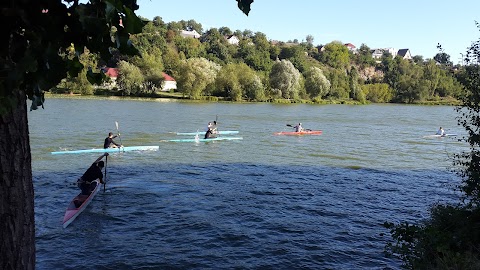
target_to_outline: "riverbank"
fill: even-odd
[[[332,100],[334,99],[319,100],[315,102],[311,100],[295,99],[275,99],[263,102],[253,101],[229,101],[222,97],[210,96],[205,96],[200,99],[196,99],[196,100],[185,97],[180,93],[168,93],[164,92],[160,93],[156,93],[151,96],[142,96],[138,97],[132,96],[121,96],[105,94],[101,95],[88,95],[61,93],[56,93],[46,92],[45,95],[46,98],[86,99],[103,99],[122,100],[124,99],[163,102],[174,102],[178,101],[185,102],[216,102],[239,103],[265,103],[288,104],[306,104],[329,105],[335,104],[352,105],[361,105],[376,104],[374,103],[363,103],[353,100]],[[434,105],[457,106],[462,102],[458,100],[450,97],[448,98],[441,98],[434,100],[421,101],[415,102],[410,105]],[[397,103],[401,105],[405,103]]]

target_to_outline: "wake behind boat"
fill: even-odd
[[[63,154],[71,154],[92,153],[113,153],[117,152],[138,151],[155,151],[159,149],[159,146],[127,146],[129,147],[109,148],[99,148],[80,150],[74,150],[58,151],[52,152],[50,153],[54,155]]]
[[[289,135],[293,136],[310,135],[321,135],[322,133],[322,131],[320,130],[303,130],[305,131],[294,132],[296,131],[287,132],[289,131],[279,132],[274,133],[274,135]]]
[[[214,134],[227,135],[238,134],[239,132],[240,131],[228,130],[221,130],[223,131],[219,131],[216,133]],[[184,135],[193,136],[197,134],[205,134],[205,132],[199,131],[195,132],[177,132],[176,135]]]
[[[63,228],[66,228],[69,224],[73,222],[78,215],[87,207],[98,192],[100,189],[100,182],[99,180],[95,180],[93,181],[97,184],[96,185],[94,189],[90,194],[91,195],[84,195],[80,192],[70,203],[65,212],[63,222]]]
[[[212,141],[231,140],[241,140],[244,138],[242,137],[218,137],[214,138],[210,138],[206,139],[201,138],[187,139],[182,139],[164,140],[167,142],[208,142]]]

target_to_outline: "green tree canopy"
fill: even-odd
[[[305,86],[307,94],[312,98],[321,98],[325,96],[329,93],[330,89],[330,82],[323,73],[321,69],[317,67],[310,67],[305,74]]]
[[[302,89],[302,83],[303,77],[300,73],[289,60],[283,60],[275,62],[270,73],[270,85],[275,96],[280,97],[291,99],[298,99]]]

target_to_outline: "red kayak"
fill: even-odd
[[[296,136],[305,135],[321,135],[322,133],[322,131],[320,130],[304,130],[306,131],[294,132],[296,131],[290,132],[277,132],[273,134],[275,135],[292,135]]]
[[[63,228],[66,228],[88,205],[99,190],[100,183],[99,180],[94,180],[96,183],[95,189],[89,194],[91,195],[82,195],[81,193],[74,198],[68,206],[64,216],[63,223]]]

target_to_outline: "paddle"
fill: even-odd
[[[104,175],[105,173],[104,182],[104,193],[106,189],[107,173],[107,168],[108,160],[108,156],[106,156],[105,166],[105,170]]]
[[[119,131],[118,123],[116,120],[115,123],[117,131],[118,136],[120,140],[120,143],[123,147],[123,145]]]

